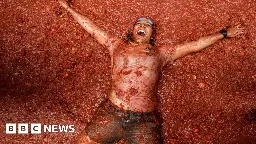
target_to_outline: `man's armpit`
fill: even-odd
[[[107,42],[107,45],[106,45],[110,53],[110,55],[113,55],[114,50],[122,43],[122,39],[112,36],[111,35]]]
[[[175,47],[171,46],[166,47],[168,46],[163,46],[159,48],[160,57],[161,59],[163,64],[162,64],[163,66],[170,62],[173,62],[174,61],[173,56],[176,50],[175,51]]]

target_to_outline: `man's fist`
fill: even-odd
[[[58,1],[62,7],[64,7],[66,10],[69,6],[69,5],[67,1],[65,0],[58,0]]]

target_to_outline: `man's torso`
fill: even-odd
[[[123,44],[114,50],[112,57],[111,55],[112,67],[112,90],[108,98],[115,104],[124,109],[128,110],[145,112],[154,110],[157,104],[157,99],[155,94],[156,92],[156,85],[160,71],[161,63],[160,57],[158,51],[154,49],[151,45],[148,44],[136,45],[129,43]]]

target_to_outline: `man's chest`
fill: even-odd
[[[135,67],[133,66],[141,67],[139,66],[153,67],[158,65],[159,57],[158,53],[157,52],[154,48],[149,45],[131,46],[127,45],[129,46],[123,47],[122,47],[116,51],[113,61],[115,66],[122,67]]]
[[[154,57],[152,56],[148,57],[142,56],[126,55],[124,56],[116,56],[113,61],[113,68],[118,69],[128,69],[126,68],[133,69],[142,69],[140,68],[149,69],[157,69],[159,65],[159,61],[158,57]]]

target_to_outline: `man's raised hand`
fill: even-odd
[[[60,5],[66,9],[70,6],[69,5],[67,1],[68,0],[59,0],[57,1],[61,4]]]
[[[245,28],[242,26],[240,25],[236,25],[238,26],[228,28],[227,31],[227,37],[235,37],[244,33],[245,32]]]

